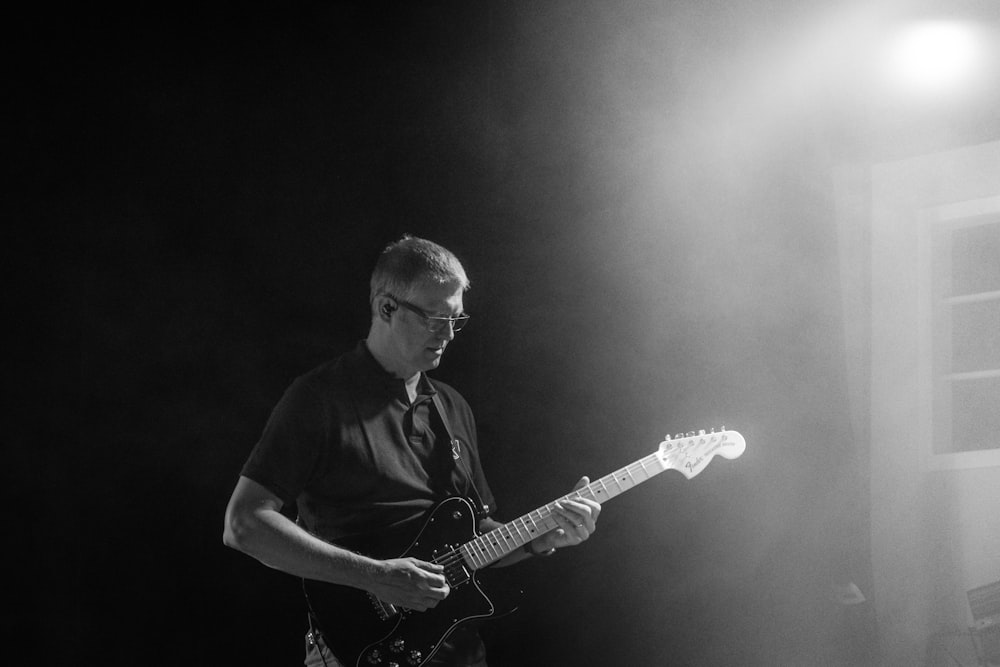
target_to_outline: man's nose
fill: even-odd
[[[438,339],[443,340],[450,341],[455,338],[454,323],[452,320],[446,321],[437,334]]]

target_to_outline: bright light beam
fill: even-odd
[[[888,45],[885,64],[888,83],[914,93],[941,93],[953,90],[970,80],[976,72],[979,58],[978,41],[973,31],[963,24],[950,22],[924,22],[905,27]]]

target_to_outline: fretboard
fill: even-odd
[[[556,500],[526,514],[462,545],[459,550],[470,569],[477,570],[496,562],[536,538],[558,527],[553,515],[557,504],[565,500],[588,499],[603,503],[650,479],[668,468],[657,453],[653,453]]]

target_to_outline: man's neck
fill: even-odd
[[[416,397],[421,375],[420,371],[412,372],[398,368],[393,362],[391,355],[388,355],[380,346],[376,338],[370,334],[366,340],[366,344],[373,357],[386,372],[395,377],[403,380],[407,395],[412,404]]]
[[[420,377],[420,372],[403,382],[406,390],[409,401],[412,404],[415,400],[418,393],[417,389],[419,385]]]

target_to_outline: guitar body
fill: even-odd
[[[414,667],[426,664],[455,629],[473,620],[491,618],[496,612],[493,602],[482,589],[476,575],[453,551],[476,536],[477,518],[472,506],[463,498],[453,497],[443,501],[430,510],[417,536],[403,553],[396,556],[385,554],[368,554],[376,558],[411,557],[430,562],[445,560],[451,593],[435,607],[422,612],[395,608],[358,589],[310,580],[302,581],[308,603],[316,619],[325,642],[345,665],[357,667],[387,667],[392,663]]]

